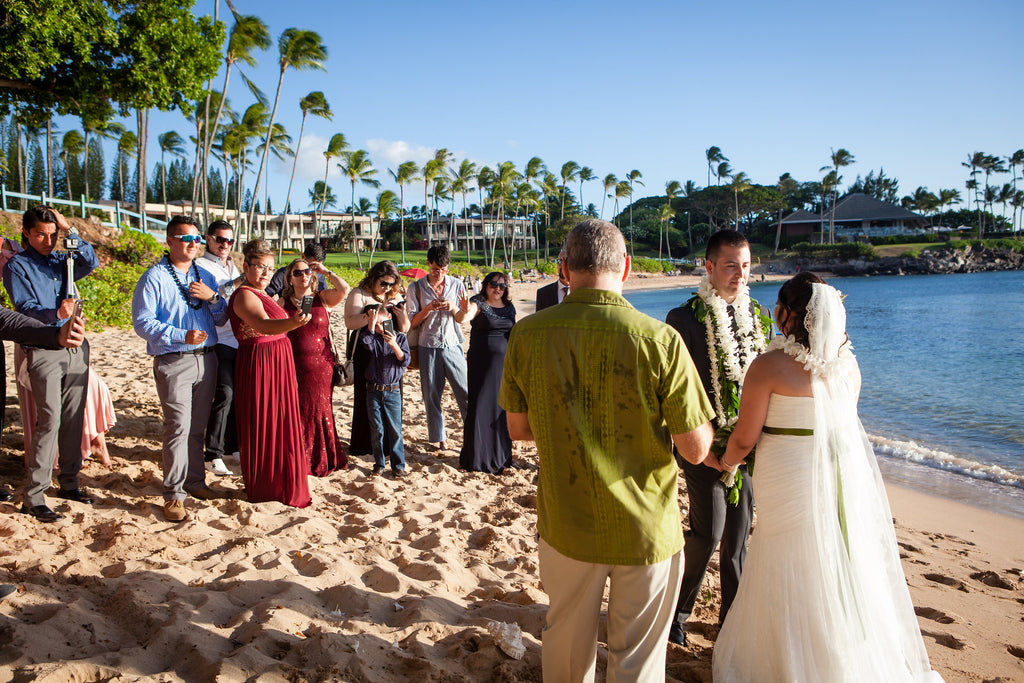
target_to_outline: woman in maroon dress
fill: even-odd
[[[274,274],[274,253],[266,241],[259,239],[246,244],[242,283],[232,296],[228,307],[232,329],[240,344],[236,360],[235,403],[243,481],[250,502],[278,501],[294,507],[304,507],[310,504],[307,477],[310,465],[303,451],[299,404],[292,349],[286,333],[309,322],[311,316],[299,314],[291,317],[263,291]]]
[[[338,469],[347,469],[348,461],[337,435],[332,406],[332,379],[335,360],[330,339],[330,311],[344,300],[350,287],[342,278],[328,270],[320,263],[296,259],[287,267],[284,287],[280,296],[285,312],[292,316],[300,310],[303,296],[312,296],[311,322],[289,332],[295,364],[296,377],[302,396],[300,406],[304,451],[310,459],[310,471],[314,476],[323,477]],[[328,280],[333,288],[318,292],[318,280],[314,273],[322,273]]]

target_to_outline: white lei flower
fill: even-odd
[[[805,346],[796,341],[794,335],[784,336],[779,335],[769,345],[767,350],[781,350],[798,362],[802,364],[804,369],[816,376],[826,378],[833,376],[839,369],[844,362],[853,357],[852,350],[852,345],[848,342],[841,347],[836,358],[829,361],[815,355]]]
[[[747,368],[752,360],[766,348],[765,334],[759,318],[750,314],[749,288],[744,284],[732,303],[733,315],[729,316],[728,304],[711,285],[709,277],[705,274],[700,283],[697,294],[707,306],[708,312],[705,321],[708,351],[713,366],[711,375],[716,413],[720,426],[728,426],[736,422],[737,416],[728,417],[723,404],[720,373],[724,370],[725,377],[741,388]],[[736,331],[732,330],[732,319],[736,321]],[[724,368],[719,360],[724,356]]]

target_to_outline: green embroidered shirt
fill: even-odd
[[[594,289],[574,290],[562,303],[523,319],[511,330],[498,402],[507,412],[527,414],[540,457],[538,484],[538,528],[541,537],[561,554],[580,561],[603,564],[642,565],[658,563],[679,551],[682,545],[681,520],[677,501],[678,471],[672,452],[671,435],[686,433],[709,421],[714,416],[692,361],[678,334],[671,327],[637,311],[620,294]]]

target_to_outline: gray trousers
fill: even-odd
[[[24,500],[28,506],[45,505],[45,493],[51,486],[54,465],[58,464],[60,469],[58,480],[61,489],[73,490],[78,488],[78,477],[82,464],[82,441],[84,410],[88,384],[88,341],[78,349],[26,349],[28,371],[37,413],[27,465],[28,482]]]
[[[447,348],[439,348],[419,347],[420,383],[427,420],[429,442],[436,443],[446,440],[445,422],[442,410],[442,396],[446,380],[450,385],[464,423],[468,408],[468,374],[466,361],[461,345]]]
[[[155,357],[153,364],[156,387],[163,411],[164,425],[164,438],[162,457],[164,477],[163,494],[165,501],[184,500],[187,493],[205,487],[204,452],[204,433],[207,426],[217,379],[217,357],[213,352],[200,355],[187,354],[179,356],[169,354]]]

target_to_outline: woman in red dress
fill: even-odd
[[[310,471],[314,476],[323,477],[338,469],[347,469],[348,461],[337,435],[332,406],[332,379],[335,360],[330,337],[330,311],[344,300],[350,286],[338,275],[331,272],[320,263],[296,259],[287,268],[284,287],[280,296],[285,312],[292,316],[299,311],[304,296],[312,296],[311,322],[288,332],[294,358],[296,376],[302,395],[300,406],[304,451],[310,459]],[[322,273],[329,281],[332,288],[319,292],[315,273]]]
[[[236,360],[235,403],[243,481],[250,502],[278,501],[294,507],[306,507],[310,502],[307,479],[309,464],[303,446],[298,395],[292,349],[286,333],[308,323],[311,316],[298,314],[291,317],[263,291],[274,274],[274,253],[267,241],[260,239],[246,243],[242,283],[232,296],[228,307],[232,329],[240,344]]]

